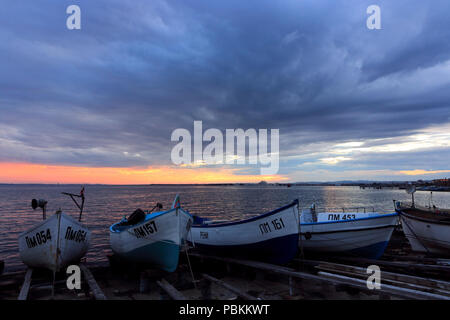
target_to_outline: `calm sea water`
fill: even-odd
[[[159,201],[165,208],[169,208],[176,194],[180,194],[182,206],[194,214],[222,219],[229,219],[247,217],[270,211],[299,198],[301,207],[306,208],[315,202],[317,207],[338,208],[347,207],[374,207],[377,211],[393,212],[393,200],[410,200],[410,196],[406,194],[404,190],[388,189],[377,190],[369,189],[362,190],[357,187],[309,187],[243,186],[101,186],[87,185],[85,189],[86,200],[83,221],[90,229],[92,233],[91,245],[87,257],[89,263],[107,262],[106,255],[110,253],[108,228],[113,223],[130,214],[137,208],[150,209]],[[12,271],[24,268],[19,258],[18,249],[18,235],[42,220],[42,210],[33,211],[30,204],[33,198],[40,198],[48,200],[47,215],[53,214],[59,208],[77,218],[78,210],[70,198],[61,194],[61,192],[79,193],[81,186],[69,185],[0,185],[0,260],[4,260],[6,271]],[[442,193],[434,192],[433,203],[441,207],[450,207],[450,193]],[[416,192],[416,203],[429,204],[429,192]]]

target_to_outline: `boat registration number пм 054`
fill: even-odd
[[[47,231],[41,230],[43,231],[37,232],[34,236],[30,237],[32,238],[26,237],[26,241],[28,248],[33,248],[39,245],[45,244],[47,241],[51,240],[51,234],[50,229],[45,230]]]
[[[151,221],[141,226],[134,229],[133,228],[134,233],[137,238],[144,238],[147,236],[156,232],[158,232],[155,221]]]
[[[71,240],[77,242],[82,242],[86,240],[86,236],[87,234],[85,231],[81,230],[73,230],[72,227],[68,226],[66,230],[65,237],[66,240]]]
[[[283,222],[282,218],[279,218],[275,219],[270,222],[266,222],[259,225],[259,228],[261,232],[261,234],[264,234],[272,232],[272,227],[274,231],[275,230],[279,230],[285,228],[284,222]]]
[[[348,220],[351,220],[356,219],[356,215],[354,214],[328,214],[328,221]]]

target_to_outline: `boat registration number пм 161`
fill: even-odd
[[[282,218],[278,218],[280,219],[275,219],[270,222],[266,222],[259,225],[259,227],[262,235],[263,234],[264,234],[272,232],[271,223],[274,230],[279,230],[285,228],[284,222],[283,222]]]

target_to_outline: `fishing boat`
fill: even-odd
[[[62,193],[70,196],[80,209],[80,213],[78,221],[60,210],[50,217],[46,218],[46,209],[47,201],[32,199],[32,205],[33,209],[40,207],[43,211],[43,221],[35,226],[19,235],[19,249],[20,257],[24,264],[30,267],[48,269],[54,272],[58,272],[62,268],[72,263],[78,263],[88,250],[90,238],[90,232],[87,227],[81,223],[81,219],[84,203],[84,188],[79,195],[67,193]],[[75,197],[81,198],[81,205],[76,202]]]
[[[314,204],[308,209],[302,211],[301,216],[299,246],[303,252],[337,254],[341,254],[374,259],[380,258],[383,254],[394,229],[398,224],[398,214],[394,212],[385,214],[376,212],[358,212],[357,210],[349,211],[333,212],[332,210],[321,212],[317,212]]]
[[[400,214],[403,231],[410,244],[413,251],[443,256],[450,256],[450,209],[442,209],[430,204],[428,208],[414,204],[414,196],[415,188],[411,187],[406,190],[412,197],[412,202],[404,202],[394,201],[395,205],[395,210]]]
[[[152,212],[155,208],[162,209],[162,205],[158,204],[152,210],[147,212],[137,209],[133,214],[110,227],[110,242],[112,250],[118,257],[131,262],[149,264],[153,265],[163,270],[170,272],[175,271],[178,265],[179,255],[182,244],[184,243],[191,226],[193,218],[189,213],[181,208],[178,195],[170,210]]]
[[[247,219],[234,221],[213,221],[206,218],[194,217],[194,223],[188,238],[195,248],[208,254],[242,257],[278,264],[285,264],[294,258],[298,251],[299,224],[298,203],[297,199],[290,204],[282,207],[270,212]]]

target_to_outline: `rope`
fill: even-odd
[[[195,289],[197,289],[196,282],[192,268],[190,261],[189,255],[188,252],[189,247],[190,246],[186,245],[186,249],[185,250],[187,259],[190,272],[191,273],[192,281],[194,285]]]
[[[301,215],[299,205],[297,205],[297,210],[299,219],[298,224],[298,231],[300,238],[299,236],[300,250],[300,258],[303,264],[304,256],[304,252],[302,236],[301,229]]]

